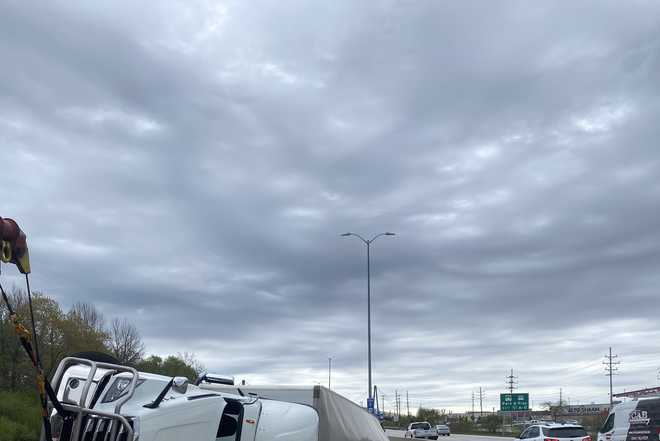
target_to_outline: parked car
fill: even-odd
[[[409,425],[404,436],[406,438],[421,438],[432,439],[437,440],[438,434],[436,430],[427,422],[413,422],[409,424]]]
[[[444,424],[438,424],[440,425],[436,425],[436,431],[438,436],[449,436],[450,434],[450,429],[448,425]]]
[[[581,425],[571,424],[548,423],[546,424],[539,424],[531,425],[523,431],[519,437],[521,439],[532,441],[592,441],[591,437]]]

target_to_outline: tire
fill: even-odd
[[[82,358],[96,362],[113,364],[121,365],[120,361],[111,355],[106,353],[95,351],[82,351],[70,355],[69,357]]]

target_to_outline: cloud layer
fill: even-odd
[[[441,3],[398,1],[372,2],[187,2],[141,6],[126,2],[39,5],[8,1],[0,18],[0,127],[2,216],[17,218],[29,234],[35,285],[67,305],[80,300],[95,302],[108,316],[125,316],[137,323],[151,351],[166,353],[194,351],[209,369],[234,374],[251,382],[326,383],[328,356],[334,358],[333,385],[357,402],[366,396],[366,249],[354,238],[339,238],[346,230],[368,235],[391,229],[398,236],[380,238],[372,247],[374,381],[384,392],[390,409],[395,389],[409,390],[413,404],[457,410],[469,408],[471,392],[481,386],[487,390],[486,409],[496,405],[511,367],[535,404],[558,398],[559,387],[573,402],[607,401],[607,384],[600,362],[609,345],[622,359],[616,390],[657,383],[660,242],[659,211],[660,68],[659,5],[653,2],[583,2],[577,5],[514,1]]]

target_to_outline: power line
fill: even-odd
[[[613,404],[613,378],[612,380],[613,375],[617,375],[618,367],[620,363],[619,361],[614,361],[619,355],[612,355],[612,349],[613,348],[609,347],[609,354],[604,356],[606,360],[602,361],[605,366],[605,371],[607,376],[609,376],[610,394],[609,392],[610,402],[610,409]]]

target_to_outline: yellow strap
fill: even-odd
[[[25,252],[20,258],[16,259],[16,264],[19,270],[22,274],[29,274],[31,271],[29,256],[29,250],[27,249],[26,248]]]
[[[39,373],[36,378],[38,390],[41,397],[45,396],[45,381],[43,375],[44,374]]]
[[[29,274],[31,271],[29,255],[29,251],[27,247],[21,257],[15,257],[10,242],[6,241],[1,241],[0,246],[0,260],[5,263],[14,263],[22,274]]]
[[[12,251],[10,243],[7,241],[1,241],[0,246],[0,260],[5,263],[10,263],[10,262],[12,258]]]
[[[16,314],[11,314],[10,318],[14,325],[16,333],[18,334],[18,336],[23,338],[27,340],[27,341],[31,341],[31,335],[30,331],[21,324],[18,320],[16,316]]]

